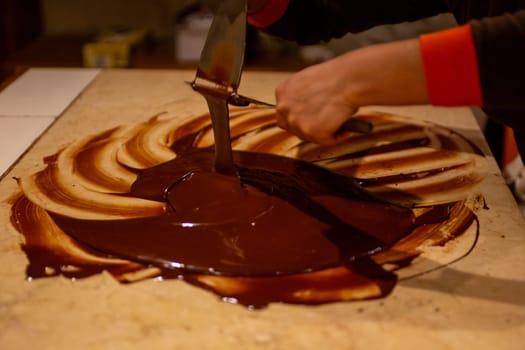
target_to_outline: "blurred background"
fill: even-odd
[[[8,84],[29,67],[79,67],[171,69],[176,68],[195,69],[211,20],[211,13],[197,0],[0,0],[0,89]],[[359,34],[349,34],[342,38],[317,45],[301,47],[266,34],[253,28],[248,29],[245,69],[294,71],[354,49],[372,44],[416,37],[421,34],[448,28],[457,24],[451,15],[440,15],[420,21],[377,27]],[[481,110],[475,108],[474,112],[483,130],[496,159],[503,170],[513,161],[514,166],[508,176],[509,186],[515,186],[517,181],[522,188],[521,196],[525,202],[525,172],[521,160],[516,164],[516,151],[510,131],[502,126],[487,119]]]
[[[114,0],[110,1],[92,0],[0,0],[0,58],[3,78],[23,66],[51,66],[70,67],[87,66],[143,68],[170,68],[189,67],[197,60],[212,17],[197,0]],[[252,28],[249,28],[246,57],[246,69],[294,70],[309,64],[324,60],[346,51],[369,44],[416,36],[421,33],[438,30],[456,24],[450,16],[439,16],[424,21],[376,28],[358,35],[351,35],[322,45],[300,48],[294,44],[270,37]]]

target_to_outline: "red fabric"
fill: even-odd
[[[483,101],[478,68],[478,64],[470,24],[451,29],[420,36],[420,44],[429,98],[431,103],[435,105],[456,106],[482,106]]]
[[[248,23],[255,27],[260,28],[264,28],[269,26],[273,24],[283,15],[287,8],[290,0],[268,0],[262,9],[254,13],[251,13],[248,17]]]

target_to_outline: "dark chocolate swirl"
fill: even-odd
[[[258,307],[273,301],[296,303],[314,303],[379,297],[389,294],[402,271],[422,272],[413,261],[430,247],[442,246],[451,240],[466,237],[475,216],[466,203],[478,197],[470,193],[481,178],[482,157],[476,147],[458,134],[437,125],[379,113],[370,113],[357,116],[374,124],[374,132],[368,135],[354,135],[342,145],[327,147],[306,143],[276,127],[273,110],[264,108],[232,109],[231,118],[232,145],[241,180],[213,172],[212,152],[213,138],[208,114],[180,119],[159,115],[141,124],[121,127],[83,138],[46,159],[46,168],[40,172],[19,179],[22,195],[13,206],[12,222],[25,237],[24,249],[29,258],[28,276],[39,277],[59,274],[81,278],[106,269],[122,282],[156,276],[183,278],[189,282],[212,290],[227,300]],[[472,245],[466,245],[438,261],[446,264],[465,254]]]

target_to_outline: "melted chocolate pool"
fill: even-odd
[[[72,203],[69,196],[56,188],[61,169],[55,165],[59,156],[48,158],[48,168],[34,177],[32,189],[48,199],[38,205],[29,201],[32,196],[28,191],[14,203],[12,221],[25,238],[24,249],[30,261],[27,272],[29,277],[63,275],[76,278],[85,277],[107,269],[121,281],[131,281],[153,275],[169,278],[181,278],[191,283],[211,290],[228,301],[261,308],[271,302],[316,304],[334,301],[376,298],[388,295],[398,278],[392,271],[407,265],[420,254],[420,244],[441,245],[465,232],[475,218],[474,214],[459,201],[424,207],[419,212],[387,202],[366,191],[352,178],[341,174],[354,172],[356,166],[372,171],[426,162],[429,158],[428,152],[386,162],[375,155],[398,150],[396,146],[372,150],[374,163],[344,163],[337,173],[313,164],[309,158],[327,159],[331,162],[346,161],[351,154],[330,155],[330,150],[319,149],[328,156],[319,157],[305,149],[302,155],[306,161],[261,152],[237,151],[233,154],[239,177],[221,175],[213,171],[213,148],[195,146],[206,130],[198,119],[178,126],[176,140],[171,147],[177,156],[173,160],[138,171],[132,170],[137,176],[129,192],[117,192],[110,198],[141,198],[167,204],[146,217],[98,220],[61,215],[60,211],[45,209],[48,202],[66,203],[82,210],[111,213],[111,206],[100,208],[82,200],[82,195]],[[426,134],[419,126],[392,123],[387,119],[378,119],[377,134],[353,140],[353,144],[369,144],[374,137],[398,139],[400,134],[417,141],[397,143],[402,150],[417,148]],[[75,156],[79,164],[70,168],[103,184],[107,176],[97,168],[97,152],[112,139],[113,131],[93,137]],[[440,194],[440,188],[427,183],[412,188],[411,194],[396,193],[391,174],[382,182],[381,178],[370,178],[363,183],[389,198],[417,198],[413,193]],[[261,121],[261,132],[271,129],[272,114],[238,123],[233,132],[239,138]],[[424,169],[415,176],[397,171],[394,180],[410,184],[413,178],[434,178],[435,172]],[[269,147],[286,140],[288,136],[277,134],[269,142],[267,137],[251,149]],[[436,149],[431,154],[451,157],[455,154]],[[381,125],[394,125],[393,129],[382,129]],[[130,144],[134,145],[138,140],[130,136]],[[359,158],[366,151],[358,147]],[[448,170],[439,165],[440,173]]]
[[[200,149],[189,147],[193,139],[192,135],[178,141],[173,147],[178,155],[174,160],[142,171],[133,185],[130,195],[137,197],[170,203],[163,216],[114,221],[100,220],[82,220],[52,215],[57,225],[80,242],[102,253],[158,266],[167,269],[232,276],[266,276],[292,274],[318,270],[349,263],[359,258],[375,253],[397,241],[414,228],[414,218],[411,210],[383,202],[362,190],[354,180],[309,163],[275,155],[249,152],[235,152],[235,159],[240,177],[222,175],[213,171],[213,153],[211,149]]]

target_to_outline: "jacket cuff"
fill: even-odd
[[[266,4],[258,11],[253,13],[250,13],[247,20],[249,24],[255,27],[260,28],[265,28],[270,26],[279,20],[287,9],[290,0],[268,0]]]
[[[420,36],[420,46],[426,80],[428,95],[431,103],[435,105],[454,106],[482,106],[483,102],[476,52],[470,25],[465,25],[455,28]]]

